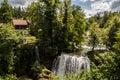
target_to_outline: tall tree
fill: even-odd
[[[120,27],[117,32],[116,30],[116,34],[115,38],[116,40],[113,46],[113,48],[114,48],[119,51],[120,51]]]
[[[4,0],[1,4],[0,11],[0,22],[5,23],[12,22],[12,9],[8,2],[8,0]]]
[[[91,24],[90,29],[90,45],[92,45],[92,51],[94,51],[95,46],[97,46],[99,42],[100,30],[98,22],[95,22]]]
[[[74,47],[69,45],[74,45],[71,43],[72,39],[72,35],[70,29],[71,31],[73,26],[74,28],[73,21],[72,8],[71,4],[71,0],[64,0],[63,3],[63,14],[64,12],[63,17],[63,30],[62,28],[63,32],[63,41],[64,39],[63,44],[63,50],[68,51],[66,50],[70,50],[70,47]]]
[[[43,27],[44,15],[45,9],[45,5],[42,0],[37,1],[39,2],[34,2],[28,7],[26,12],[27,18],[30,22],[29,31],[30,29],[30,34],[37,37],[37,39],[40,35],[42,30],[41,31],[41,27]],[[40,4],[40,5],[39,6],[39,4]]]
[[[113,16],[109,19],[105,25],[105,26],[108,30],[108,37],[107,41],[108,39],[108,44],[107,45],[111,48],[113,48],[114,43],[115,44],[116,40],[115,36],[116,38],[116,33],[118,30],[120,26],[120,16],[117,14],[112,13],[115,15]]]
[[[26,17],[26,13],[25,9],[19,6],[20,7],[16,7],[12,8],[13,17],[16,18],[21,18],[25,19]]]
[[[72,31],[74,36],[73,37],[73,44],[77,46],[81,46],[84,38],[84,35],[86,27],[86,22],[84,18],[84,14],[82,10],[79,6],[75,6],[74,4],[72,14],[73,14],[74,22],[74,26],[73,31]]]
[[[44,21],[42,29],[41,41],[41,45],[44,45],[42,46],[50,50],[51,51],[53,51],[57,49],[57,46],[56,46],[58,42],[55,40],[56,36],[56,34],[59,34],[57,33],[56,32],[58,28],[59,31],[59,27],[62,25],[59,25],[58,17],[57,13],[58,15],[57,9],[58,11],[58,6],[60,2],[59,0],[53,0],[49,1],[47,0],[43,0],[43,2],[44,2],[46,7],[45,8],[44,17]]]

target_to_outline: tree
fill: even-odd
[[[63,26],[62,31],[63,29],[63,35],[62,33],[63,37],[62,35],[63,43],[63,47],[62,45],[63,49],[61,49],[65,52],[70,51],[70,48],[73,49],[73,45],[72,47],[73,43],[71,43],[73,38],[72,32],[73,26],[74,28],[74,24],[73,21],[74,23],[72,12],[71,0],[64,0],[63,3],[63,21],[62,19]]]
[[[44,1],[39,0],[38,2],[34,2],[28,7],[26,12],[27,18],[30,22],[29,30],[31,35],[36,36],[38,38],[39,38],[41,33],[41,29],[43,26],[44,17],[45,5],[46,4],[42,3]],[[40,4],[40,5],[39,6],[39,4]]]
[[[91,46],[92,44],[92,51],[94,51],[95,46],[97,46],[99,42],[100,37],[99,39],[99,37],[101,32],[100,31],[99,24],[96,22],[95,22],[91,24],[90,29],[90,42],[89,40],[90,44]]]
[[[73,7],[71,4],[71,0],[64,0],[63,3],[63,9],[62,13],[63,11],[63,15],[62,24],[63,24],[62,29],[62,33],[61,31],[62,35],[63,43],[62,43],[63,45],[61,49],[66,52],[73,52],[77,45],[77,47],[80,47],[81,45],[81,43],[83,39],[84,31],[85,33],[86,24],[82,10],[81,11],[80,7],[74,5]]]
[[[114,16],[109,19],[105,25],[106,29],[108,29],[108,40],[107,38],[108,42],[107,45],[111,48],[113,48],[113,46],[117,40],[116,40],[115,36],[116,38],[116,32],[118,31],[120,24],[120,17],[119,19],[120,16],[116,14]]]
[[[58,6],[60,2],[59,0],[54,0],[50,1],[44,0],[43,3],[44,1],[46,8],[45,6],[44,20],[43,26],[42,29],[41,41],[42,39],[41,43],[42,42],[41,44],[45,46],[42,47],[45,47],[49,49],[51,51],[57,50],[56,49],[57,46],[55,45],[59,42],[56,42],[55,38],[57,33],[56,34],[57,27],[59,31],[59,26],[62,26],[60,25],[59,24],[58,18],[57,14]]]
[[[104,16],[102,18],[100,25],[101,28],[104,28],[106,23],[107,23],[107,21],[114,15],[110,12],[104,12]]]
[[[73,43],[74,45],[75,43],[75,45],[80,47],[82,44],[83,39],[84,41],[84,37],[86,26],[86,22],[84,18],[84,15],[81,8],[78,6],[73,5],[73,11],[72,12],[74,20],[74,27],[72,31],[73,33],[73,41],[72,39]]]
[[[10,5],[8,4],[8,0],[4,0],[1,4],[0,11],[0,22],[5,23],[13,22],[12,21],[12,9]]]
[[[120,51],[120,28],[115,32],[116,36],[115,37],[116,41],[114,43],[113,48],[119,51]]]
[[[14,7],[13,9],[12,7],[12,13],[14,14],[12,14],[14,18],[19,18],[17,19],[21,18],[25,19],[26,17],[26,12],[24,8],[20,7],[16,8],[18,7]]]
[[[14,53],[13,51],[18,42],[19,42],[20,38],[20,37],[16,32],[11,24],[7,24],[5,25],[1,28],[0,29],[0,64],[1,62],[0,67],[0,74],[3,75],[6,73],[10,73],[14,68],[14,65],[13,67],[14,63],[14,56],[15,58]]]

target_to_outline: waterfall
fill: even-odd
[[[66,55],[68,54],[61,54],[61,56],[57,56],[59,57],[55,60],[54,60],[52,68],[53,73],[62,77],[67,73],[73,74],[73,75],[78,73],[81,69],[90,69],[90,61],[88,57],[86,56],[79,56],[81,57]]]
[[[39,53],[39,51],[38,46],[35,46],[35,56],[37,61],[40,62]]]

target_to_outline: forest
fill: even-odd
[[[71,4],[71,0],[39,0],[36,2],[34,2],[26,8],[18,7],[13,7],[9,4],[8,0],[2,0],[4,1],[0,3],[0,25],[2,24],[2,27],[0,26],[0,80],[115,80],[120,80],[120,13],[118,12],[104,12],[104,14],[102,17],[100,14],[96,14],[96,15],[89,18],[85,18],[85,16],[84,12],[81,8],[80,6],[74,5]],[[90,68],[89,70],[83,69],[79,71],[79,74],[76,74],[72,76],[68,74],[64,75],[63,79],[59,76],[54,74],[51,70],[54,59],[61,55],[63,52],[69,55],[77,55],[81,56],[81,48],[85,45],[90,46],[91,50],[84,54],[87,55],[90,60]],[[23,30],[16,30],[13,24],[13,19],[19,19],[28,20],[29,24],[27,29]],[[106,49],[100,49],[96,50],[96,47],[103,47]],[[35,54],[38,53],[37,55]]]

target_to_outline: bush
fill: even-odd
[[[12,74],[8,74],[4,76],[0,76],[0,80],[20,80],[16,77],[17,76]]]
[[[31,74],[31,67],[35,60],[34,55],[34,51],[35,53],[34,49],[34,45],[30,44],[32,45],[28,44],[24,44],[26,45],[21,45],[20,47],[16,48],[15,53],[16,53],[15,56],[16,54],[15,63],[15,72],[17,75],[18,76],[27,75]]]

